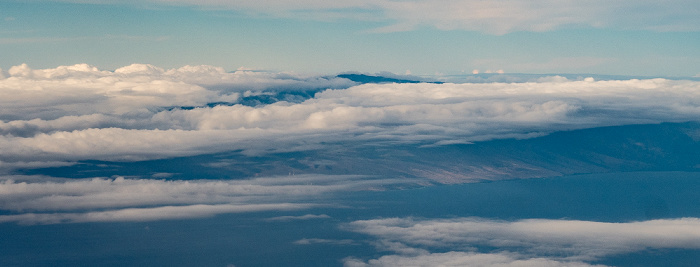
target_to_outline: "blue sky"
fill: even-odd
[[[167,68],[205,64],[233,70],[241,67],[266,70],[329,73],[348,71],[410,73],[422,75],[471,73],[475,68],[481,72],[502,70],[508,73],[579,73],[660,76],[694,76],[700,73],[700,5],[695,1],[667,1],[662,4],[650,1],[578,1],[571,3],[560,1],[332,1],[189,1],[111,1],[107,0],[55,1],[34,0],[30,1],[1,1],[0,8],[0,68],[5,69],[24,63],[33,68],[47,68],[84,63],[111,70],[134,63],[145,63]]]

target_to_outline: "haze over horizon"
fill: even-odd
[[[27,1],[8,0],[0,3],[0,47],[4,52],[0,58],[0,68],[6,69],[24,63],[39,69],[86,63],[108,71],[135,63],[152,64],[166,69],[192,65],[213,65],[232,71],[239,68],[331,74],[347,71],[408,73],[422,75],[470,73],[474,70],[513,73],[584,73],[617,75],[689,77],[699,75],[700,11],[697,1],[683,0],[666,1],[609,1],[591,0],[574,3],[557,1],[412,0],[352,1],[182,1],[39,0]]]

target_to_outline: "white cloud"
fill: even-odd
[[[391,255],[383,256],[377,259],[372,259],[367,262],[354,258],[346,258],[343,266],[350,267],[389,266],[487,266],[510,267],[539,267],[543,266],[554,267],[574,267],[597,266],[601,267],[604,265],[593,265],[576,261],[572,261],[556,260],[544,258],[529,258],[513,253],[484,253],[462,252],[451,251],[444,253],[428,253],[420,255],[411,256],[401,255]]]
[[[287,221],[300,220],[321,219],[327,219],[331,218],[331,217],[325,214],[318,215],[312,214],[305,214],[307,215],[297,216],[283,216],[275,217],[267,219],[267,221]]]
[[[72,162],[89,159],[130,161],[241,150],[249,154],[319,149],[323,143],[382,142],[416,143],[429,146],[471,142],[500,138],[527,138],[555,131],[625,124],[696,120],[700,112],[700,82],[658,79],[598,81],[590,79],[575,81],[560,77],[543,78],[530,83],[444,84],[369,84],[323,91],[301,103],[278,102],[254,107],[240,105],[205,107],[206,103],[235,101],[240,95],[271,94],[285,86],[295,90],[338,86],[342,88],[355,84],[345,79],[275,73],[239,71],[232,73],[210,66],[187,66],[177,69],[165,70],[151,65],[135,64],[113,71],[102,71],[88,65],[81,64],[34,71],[25,65],[13,67],[10,78],[0,79],[0,159],[7,167],[24,162]],[[191,109],[167,109],[179,106],[203,106]],[[249,84],[257,84],[257,89],[245,88]]]
[[[124,75],[106,71],[101,71],[84,63],[72,66],[62,66],[54,69],[34,70],[25,65],[13,66],[8,72],[11,76],[0,81],[0,105],[0,115],[29,119],[53,119],[71,115],[76,116],[99,113],[103,114],[122,115],[129,113],[145,112],[150,108],[177,105],[190,106],[204,104],[217,98],[218,93],[207,90],[200,86],[156,77],[144,77]]]
[[[247,212],[267,210],[281,210],[302,209],[320,205],[332,205],[332,203],[311,203],[314,198],[327,193],[352,190],[363,190],[397,184],[410,184],[420,181],[400,179],[378,179],[370,177],[356,176],[294,175],[294,176],[257,178],[246,180],[167,180],[112,178],[70,179],[35,176],[10,176],[0,177],[0,210],[9,211],[16,214],[0,215],[0,222],[36,223],[40,224],[84,222],[135,221],[194,218],[226,213]],[[308,214],[303,216],[286,216],[271,218],[272,221],[327,219],[328,215],[318,215]]]
[[[229,102],[236,101],[239,95],[247,91],[275,90],[303,90],[333,88],[344,88],[354,85],[350,80],[336,78],[328,78],[288,73],[277,73],[242,71],[229,73],[220,68],[211,66],[186,66],[176,69],[165,70],[155,66],[144,64],[133,64],[113,71],[103,71],[86,64],[36,70],[30,68],[25,64],[9,68],[10,77],[0,80],[0,116],[14,116],[27,119],[52,119],[68,115],[84,115],[96,113],[120,115],[145,112],[149,109],[176,106],[200,106],[210,102]]]
[[[81,213],[26,213],[14,215],[0,215],[0,223],[9,222],[15,222],[21,224],[46,224],[69,223],[102,222],[121,222],[150,221],[176,219],[188,219],[214,216],[218,214],[262,211],[273,210],[292,210],[308,208],[313,206],[308,204],[278,203],[273,204],[227,204],[205,205],[204,204],[180,206],[164,206],[152,208],[131,208],[103,211],[97,211]]]
[[[2,177],[0,181],[0,210],[26,211],[58,211],[88,209],[114,208],[138,206],[234,203],[245,203],[252,200],[268,201],[295,200],[314,195],[343,190],[360,190],[389,184],[410,183],[415,181],[396,179],[374,179],[370,177],[354,176],[297,175],[286,177],[278,177],[256,178],[248,180],[176,180],[172,181],[145,179],[127,179],[119,177],[113,179],[103,178],[81,179],[48,179],[17,176]],[[325,215],[309,216],[296,219],[325,218]]]
[[[369,265],[390,265],[401,262],[410,265],[432,260],[439,262],[474,261],[478,258],[512,264],[517,263],[529,266],[543,260],[547,261],[554,260],[553,265],[581,264],[586,261],[593,261],[606,256],[650,249],[700,249],[700,218],[688,218],[619,223],[585,221],[533,219],[516,221],[498,221],[474,218],[419,220],[400,218],[356,221],[349,224],[346,229],[374,236],[379,239],[378,247],[399,253],[369,261]],[[493,254],[485,253],[474,253],[478,246],[498,247],[501,252]],[[450,253],[431,253],[430,251],[444,249],[455,250]],[[358,263],[357,260],[347,260],[352,264]]]
[[[39,161],[35,160],[6,162],[0,160],[0,172],[4,173],[8,173],[12,171],[18,169],[29,169],[40,168],[55,167],[70,166],[74,164],[73,162],[61,161]]]
[[[222,0],[151,0],[150,3],[158,5],[187,5],[213,9],[235,10],[257,15],[322,20],[347,19],[382,21],[390,25],[373,30],[379,32],[407,31],[425,25],[444,30],[463,30],[478,31],[493,34],[503,34],[519,31],[533,31],[538,32],[549,31],[567,27],[584,27],[663,31],[700,31],[700,15],[697,1],[687,0],[679,0],[662,2],[649,0],[635,1],[630,0],[616,1],[593,0],[573,1],[539,0],[535,1],[519,0],[437,0],[379,0],[375,1],[361,0],[342,0],[338,1],[304,0],[263,1],[243,0],[230,1]],[[113,0],[86,0],[95,3],[113,3]]]

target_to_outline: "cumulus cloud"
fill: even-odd
[[[121,177],[111,178],[69,179],[34,176],[5,176],[0,179],[0,210],[18,214],[0,215],[0,222],[43,223],[129,221],[136,221],[191,218],[209,216],[224,213],[246,212],[268,210],[284,210],[308,208],[320,204],[308,203],[310,198],[333,192],[353,190],[365,190],[386,185],[414,183],[414,181],[398,179],[379,179],[370,177],[356,176],[297,175],[284,177],[268,177],[245,180],[163,180],[128,178]],[[319,219],[329,218],[329,215],[315,215],[310,214],[302,216],[286,216],[269,219],[275,221]]]
[[[5,117],[15,119],[53,119],[68,115],[78,116],[96,113],[118,115],[130,114],[134,116],[155,108],[178,106],[200,106],[212,102],[235,102],[242,93],[253,91],[274,90],[304,90],[348,87],[355,84],[347,79],[300,75],[291,73],[277,73],[242,71],[230,73],[220,68],[211,66],[186,66],[176,69],[165,70],[155,66],[144,64],[134,64],[112,71],[103,71],[86,64],[36,70],[30,68],[25,64],[10,68],[8,72],[10,76],[0,81],[0,91],[1,101],[0,118]]]
[[[447,84],[372,84],[356,85],[347,79],[239,71],[230,73],[213,66],[189,66],[168,70],[149,65],[135,64],[112,71],[102,71],[88,65],[81,64],[34,71],[25,65],[12,67],[9,77],[0,80],[0,145],[2,166],[31,166],[30,162],[52,164],[92,159],[130,161],[240,150],[250,154],[317,149],[328,143],[415,143],[428,146],[471,142],[500,138],[528,138],[554,131],[624,124],[695,120],[700,112],[700,82],[659,79],[596,81],[592,79],[572,80],[562,77],[550,77],[523,83]],[[283,85],[293,89],[323,88],[303,102],[280,101],[264,105],[250,106],[235,104],[239,97],[280,90]],[[211,102],[229,104],[207,106]]]
[[[9,71],[10,77],[0,80],[0,92],[1,98],[0,118],[21,119],[55,119],[65,116],[77,116],[95,114],[102,114],[123,115],[129,113],[133,114],[147,112],[149,108],[177,105],[184,106],[201,105],[214,100],[220,96],[215,92],[204,89],[203,87],[174,80],[161,79],[157,76],[141,77],[137,75],[121,75],[112,72],[102,71],[85,64],[70,66],[62,66],[54,69],[34,70],[24,65],[12,67]]]
[[[700,218],[689,218],[618,223],[566,220],[531,219],[516,221],[498,221],[475,218],[468,218],[421,220],[405,218],[385,219],[357,221],[348,224],[347,229],[377,237],[379,247],[399,254],[369,261],[369,265],[390,265],[401,262],[418,265],[427,260],[456,263],[462,261],[492,260],[510,264],[524,264],[512,266],[536,266],[538,261],[553,261],[554,266],[583,265],[583,262],[596,260],[610,255],[640,251],[647,249],[667,249],[671,248],[690,249],[700,249]],[[490,247],[497,247],[507,252],[490,253],[474,252],[483,246]],[[447,248],[457,250],[449,253],[434,253],[430,252]],[[348,264],[365,264],[353,259],[348,259]]]

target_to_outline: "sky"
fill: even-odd
[[[446,266],[617,266],[660,265],[693,266],[700,252],[700,209],[697,204],[700,158],[700,4],[696,1],[577,1],[385,0],[373,1],[137,0],[11,1],[0,1],[0,236],[0,264],[11,266],[122,266],[126,265],[187,266],[394,266],[442,264]]]
[[[0,67],[4,70],[25,63],[34,68],[47,68],[84,63],[110,71],[134,63],[152,64],[164,68],[175,68],[187,65],[213,65],[232,71],[239,68],[310,73],[335,73],[347,71],[409,73],[420,75],[451,74],[471,74],[474,70],[513,73],[580,73],[622,75],[688,77],[700,74],[700,53],[697,48],[700,41],[700,4],[693,0],[655,1],[463,1],[392,0],[374,1],[223,1],[173,1],[157,0],[135,1],[85,0],[48,1],[44,0],[20,1],[9,0],[0,2]]]

